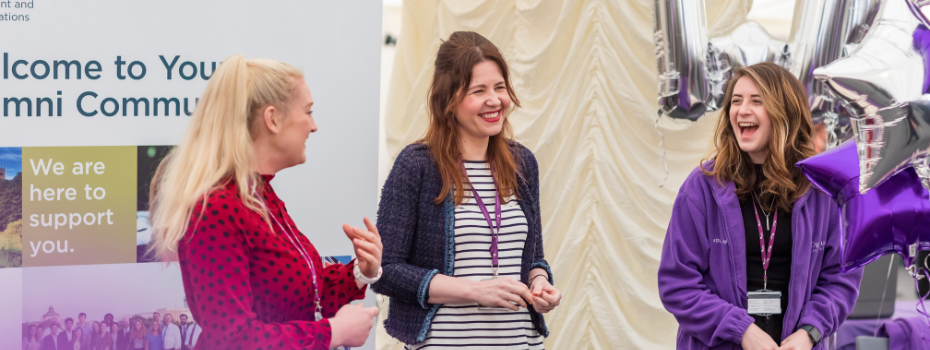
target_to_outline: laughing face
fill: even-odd
[[[466,142],[480,142],[500,133],[503,125],[503,121],[511,104],[511,99],[500,69],[494,61],[485,61],[474,65],[472,73],[472,78],[461,103],[456,109],[455,114],[462,135]]]
[[[764,107],[761,95],[755,83],[747,76],[743,76],[736,83],[730,103],[729,116],[730,123],[741,150],[747,153],[755,164],[763,163],[769,152],[768,146],[771,136],[771,123]]]

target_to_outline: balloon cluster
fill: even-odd
[[[825,93],[839,102],[849,114],[855,140],[828,152],[803,161],[798,164],[813,184],[834,198],[840,206],[843,232],[843,270],[858,268],[887,253],[899,253],[913,273],[918,251],[930,250],[930,132],[930,29],[930,0],[884,0],[875,20],[858,47],[847,56],[812,71],[814,76],[826,88]]]
[[[722,105],[726,84],[734,68],[765,62],[771,62],[781,65],[793,73],[807,89],[815,123],[824,123],[828,135],[827,146],[832,147],[848,137],[850,127],[844,111],[824,89],[823,82],[813,79],[812,71],[846,55],[861,42],[877,13],[879,0],[799,0],[796,5],[791,38],[786,42],[773,39],[758,23],[747,21],[721,37],[708,38],[703,0],[654,0],[654,35],[658,70],[659,116],[695,121],[707,112],[719,109]]]

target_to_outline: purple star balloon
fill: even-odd
[[[842,261],[841,270],[846,271],[857,269],[890,252],[899,253],[904,259],[905,267],[914,264],[918,251],[930,249],[930,194],[921,184],[913,168],[908,168],[893,175],[864,195],[859,190],[859,179],[858,154],[855,143],[849,141],[834,149],[802,161],[797,164],[815,187],[832,197],[839,206],[842,243],[841,247]]]

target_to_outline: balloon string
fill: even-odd
[[[925,295],[920,295],[919,279],[915,276],[914,280],[919,300],[918,301],[917,312],[925,317],[930,325],[930,313],[928,313],[925,305],[923,301],[926,297],[930,296],[930,291]],[[921,338],[926,342],[930,342],[930,339],[927,338],[927,332],[925,331],[921,333]],[[925,277],[930,281],[930,276],[926,269],[917,269],[922,272]]]
[[[879,321],[881,318],[882,306],[883,308],[886,295],[888,283],[892,270],[895,260],[894,255],[890,260],[885,282],[884,285],[883,292],[876,320],[876,328],[873,336],[876,337],[878,336],[879,325]]]
[[[664,175],[663,179],[659,182],[658,187],[661,188],[663,187],[666,180],[668,179],[669,175],[667,156],[667,152],[664,145],[665,138],[664,133],[660,131],[659,124],[662,114],[659,114],[654,124],[655,130],[660,136],[659,148],[662,150],[662,154],[659,160],[660,167],[664,168]]]

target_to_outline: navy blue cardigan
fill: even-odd
[[[416,143],[408,146],[399,154],[383,188],[378,213],[377,226],[383,242],[382,278],[371,286],[374,291],[391,298],[388,317],[384,322],[387,333],[407,344],[421,343],[429,332],[431,323],[440,305],[428,303],[430,282],[437,273],[452,276],[454,267],[454,203],[450,194],[441,205],[434,202],[441,192],[442,181],[438,167],[426,145]],[[518,193],[523,211],[528,223],[528,233],[524,247],[520,281],[527,282],[529,272],[534,268],[543,268],[550,274],[549,282],[553,283],[551,269],[544,259],[539,200],[538,166],[532,151],[513,141],[511,151],[518,167]],[[530,307],[530,314],[533,323],[539,333],[548,336],[543,316]]]

